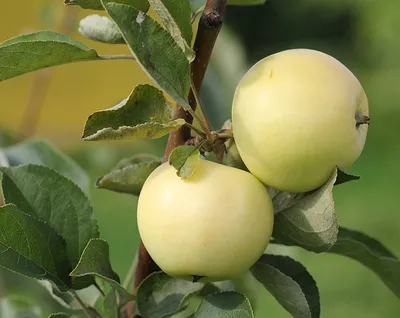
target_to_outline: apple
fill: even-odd
[[[178,177],[175,169],[167,163],[160,165],[146,180],[139,197],[137,213],[138,228],[144,245],[152,258],[161,269],[169,275],[186,279],[195,280],[201,277],[201,281],[215,281],[224,280],[245,272],[254,264],[263,253],[271,237],[274,217],[271,199],[264,185],[250,173],[234,168],[201,159],[192,176],[185,180]]]
[[[232,114],[233,133],[239,153],[248,169],[253,174],[265,184],[281,191],[296,192],[305,192],[316,189],[325,183],[333,173],[336,166],[342,170],[348,169],[361,154],[366,140],[369,119],[367,97],[360,83],[350,70],[333,57],[318,51],[307,49],[292,49],[271,55],[259,61],[245,74],[238,85],[233,99]]]

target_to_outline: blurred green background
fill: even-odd
[[[400,42],[397,34],[400,27],[399,0],[270,0],[262,7],[231,7],[227,9],[224,29],[218,41],[201,95],[203,102],[215,128],[219,127],[230,115],[230,106],[235,86],[248,67],[269,54],[288,48],[303,47],[321,50],[336,57],[351,69],[361,81],[369,97],[371,124],[365,150],[350,172],[362,176],[361,180],[335,188],[336,210],[341,225],[362,231],[378,239],[396,254],[400,256],[400,166],[400,136],[397,132],[400,118]],[[162,155],[166,139],[149,142],[120,142],[92,143],[79,141],[85,118],[94,111],[110,107],[126,97],[136,84],[150,81],[132,60],[84,63],[57,67],[52,71],[49,91],[43,102],[34,136],[48,139],[76,159],[90,174],[93,180],[105,173],[122,157],[144,151]],[[336,255],[316,255],[294,248],[288,252],[304,264],[317,281],[320,291],[323,318],[350,317],[376,318],[374,317],[400,317],[400,302],[374,274],[354,261]],[[92,188],[91,200],[99,221],[102,237],[110,243],[114,269],[123,277],[129,267],[138,245],[138,238],[135,219],[136,198]],[[22,4],[18,1],[8,2],[0,12],[0,41],[27,31],[57,28],[66,10],[75,10],[70,7],[64,8],[62,1],[32,0]],[[0,83],[0,128],[16,135],[24,132],[24,115],[37,72]],[[261,294],[262,300],[258,317],[290,317],[267,292]],[[88,41],[78,35],[74,26],[72,35],[103,53],[127,53],[125,46],[108,46]],[[11,282],[7,286],[8,277],[3,277],[8,293],[20,288]],[[77,14],[81,18],[91,12],[80,10]]]

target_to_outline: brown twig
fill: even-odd
[[[18,139],[21,140],[28,138],[34,134],[40,117],[41,110],[48,92],[52,78],[53,70],[51,69],[45,69],[37,72],[34,77],[33,84],[22,121],[18,135]],[[60,23],[56,29],[62,33],[68,34],[73,30],[75,21],[77,17],[78,9],[74,8],[70,10],[65,10]]]
[[[194,47],[196,56],[191,66],[191,75],[194,86],[197,91],[201,91],[200,90],[215,42],[222,26],[224,12],[227,0],[207,0],[204,10],[200,19]],[[142,243],[140,243],[139,257],[133,291],[134,294],[138,286],[150,273],[154,271],[155,265],[153,261]],[[164,156],[164,161],[167,161],[170,154],[173,149],[183,144],[191,138],[191,133],[190,128],[186,126],[182,126],[179,130],[170,134]],[[192,123],[193,119],[191,115],[178,105],[175,114],[175,118],[184,118],[188,123]],[[194,111],[196,108],[196,100],[192,90],[189,95],[189,103]]]
[[[227,0],[208,0],[200,20],[195,42],[194,49],[196,56],[191,66],[191,74],[193,83],[198,93],[201,87],[214,45],[222,25],[224,12]],[[173,149],[180,145],[183,145],[191,137],[191,133],[188,127],[183,126],[177,131],[170,134],[164,157],[164,161],[168,160],[169,155]],[[193,119],[191,115],[182,108],[183,107],[178,106],[175,113],[175,118],[184,118],[187,122],[192,123]],[[196,108],[196,102],[194,94],[191,91],[189,95],[189,103],[194,111]]]

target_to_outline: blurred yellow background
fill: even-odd
[[[75,143],[79,140],[87,117],[94,111],[111,107],[129,95],[134,86],[140,83],[150,82],[135,61],[127,60],[105,61],[85,62],[59,66],[52,69],[52,78],[48,93],[45,99],[36,131],[36,136],[45,137],[64,145]],[[90,13],[105,14],[100,11],[85,11],[72,6],[65,7],[62,1],[35,0],[25,2],[22,9],[21,2],[17,1],[8,2],[2,9],[1,14],[0,42],[17,35],[43,29],[55,29],[59,24],[66,10],[74,11],[79,9],[78,16],[82,18]],[[21,129],[23,116],[37,72],[15,78],[1,83],[0,88],[0,127],[17,131]],[[73,31],[70,35],[82,41],[102,54],[125,54],[130,53],[125,45],[107,45],[84,39],[77,31],[77,20]]]

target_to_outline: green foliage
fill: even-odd
[[[95,276],[105,281],[111,285],[112,289],[118,293],[119,297],[119,301],[118,303],[120,307],[124,306],[128,302],[133,300],[134,296],[128,292],[120,285],[120,281],[118,275],[113,270],[111,266],[109,254],[109,247],[107,242],[101,239],[96,238],[90,240],[84,250],[78,263],[74,269],[70,274],[73,277]],[[112,301],[112,295],[110,295],[110,299],[107,301]]]
[[[125,40],[137,61],[153,80],[167,93],[177,102],[182,105],[188,105],[188,96],[190,85],[190,77],[189,62],[181,49],[176,43],[173,37],[156,22],[152,18],[130,6],[109,1],[102,0],[104,6],[111,17],[116,23],[120,29]]]
[[[197,166],[200,159],[200,152],[198,147],[192,146],[179,146],[172,151],[170,155],[168,160],[169,164],[174,166],[177,171],[177,175],[183,179],[188,179],[194,172]]]
[[[187,1],[165,0],[149,0],[152,7],[158,15],[168,31],[191,62],[194,58],[194,53],[191,48],[192,35],[191,10],[190,3]]]
[[[2,150],[8,161],[11,166],[15,166],[23,164],[29,164],[42,165],[55,170],[62,175],[77,184],[82,190],[86,192],[89,186],[89,177],[85,171],[73,160],[55,148],[48,142],[41,140],[30,140],[2,149]]]
[[[132,194],[138,196],[144,183],[148,177],[161,163],[160,159],[152,155],[143,154],[141,155],[136,155],[131,158],[121,160],[111,172],[98,179],[96,184],[98,188],[101,188],[113,191]]]
[[[202,283],[195,283],[181,279],[173,278],[162,272],[156,272],[147,277],[140,286],[137,292],[137,301],[136,303],[139,311],[142,316],[148,318],[163,318],[172,317],[186,308],[189,299],[201,291],[206,286]]]
[[[78,5],[81,7],[85,9],[100,10],[104,10],[101,0],[64,0],[65,5]],[[148,0],[116,0],[113,2],[130,5],[139,10],[144,11],[142,12],[147,12],[149,5]]]
[[[88,47],[82,43],[68,36],[56,32],[48,31],[40,31],[33,33],[19,36],[5,41],[0,44],[0,81],[44,68],[73,62],[95,60],[99,58],[95,50]]]
[[[44,166],[30,165],[23,165],[16,167],[1,167],[3,192],[6,202],[15,204],[24,212],[47,223],[59,233],[65,240],[67,244],[67,253],[72,266],[76,265],[88,241],[92,238],[99,236],[97,223],[94,217],[92,208],[86,196],[79,187],[72,182],[53,170]]]
[[[379,277],[392,291],[400,299],[400,262],[398,258],[378,241],[360,232],[340,227],[337,242],[329,251],[329,252],[349,257],[361,263],[376,273]]]
[[[312,318],[320,317],[320,305],[318,288],[314,280],[303,265],[288,257],[275,255],[263,255],[250,270],[252,274],[275,298],[294,318],[303,318],[307,317]]]
[[[116,292],[114,288],[112,288],[107,294],[105,297],[103,304],[104,316],[106,318],[118,318],[119,316],[118,310],[117,297]]]
[[[68,290],[71,285],[71,280],[69,274],[71,267],[66,251],[66,246],[62,237],[50,226],[44,222],[24,213],[15,206],[10,204],[0,207],[0,225],[2,223],[0,241],[0,265],[10,270],[29,277],[39,279],[47,279],[53,281],[60,290]]]
[[[275,215],[273,236],[277,242],[287,245],[292,245],[299,246],[311,251],[319,253],[329,250],[335,243],[337,239],[338,227],[337,219],[335,215],[333,196],[333,188],[337,175],[336,171],[327,182],[319,189],[305,195],[301,199],[281,211],[279,204],[274,204],[276,216]]]
[[[192,317],[195,318],[223,317],[232,318],[250,318],[254,317],[254,315],[250,302],[246,296],[240,293],[232,291],[223,292],[215,293],[208,295],[204,298],[199,307]]]
[[[52,296],[69,309],[77,307],[63,292],[92,284],[95,276],[107,288],[103,304],[103,317],[118,317],[123,306],[136,298],[122,286],[111,265],[108,243],[98,238],[98,228],[89,201],[81,190],[87,191],[89,177],[75,162],[42,141],[32,141],[2,149],[0,165],[10,165],[18,167],[0,168],[5,199],[8,204],[0,208],[1,233],[0,238],[0,265],[26,276],[45,280]],[[87,9],[106,10],[112,19],[93,15],[82,20],[79,31],[89,39],[109,43],[127,44],[139,64],[163,91],[188,110],[188,95],[190,87],[190,64],[194,57],[192,49],[192,11],[198,13],[203,10],[205,1],[139,0],[65,0],[66,4],[79,6]],[[326,252],[347,256],[360,262],[375,272],[396,296],[400,298],[400,267],[398,259],[379,242],[361,233],[338,227],[334,209],[333,186],[359,178],[337,170],[323,187],[308,193],[285,193],[270,189],[276,214],[273,243],[300,247],[317,253]],[[219,291],[214,285],[191,282],[171,277],[159,271],[149,276],[139,287],[135,306],[144,317],[171,317],[190,309],[195,312],[189,317],[255,317],[250,302],[245,295],[232,291]],[[83,140],[97,140],[131,138],[158,138],[175,131],[188,123],[174,117],[174,108],[167,101],[160,90],[147,84],[135,88],[129,97],[115,107],[94,113],[87,120],[83,136]],[[0,81],[43,68],[67,63],[103,59],[96,51],[67,36],[49,31],[41,31],[8,40],[0,44]],[[288,257],[264,254],[249,271],[293,317],[320,317],[320,310],[318,288],[313,278],[301,264]],[[161,163],[161,159],[146,155],[123,160],[109,173],[97,181],[97,187],[138,196],[146,179]],[[183,180],[192,175],[200,159],[200,147],[182,146],[172,150],[169,161]],[[244,169],[233,140],[226,142],[228,150],[227,162]],[[230,5],[262,5],[266,0],[227,0]],[[86,297],[87,311],[93,313],[97,295],[92,298],[89,289],[82,292]],[[163,24],[164,28],[145,13],[149,8],[149,2]],[[50,317],[69,317],[65,314],[57,313]],[[194,298],[202,303],[191,308]]]
[[[89,141],[96,140],[118,139],[129,138],[158,138],[178,129],[186,122],[182,119],[173,119],[173,112],[174,108],[165,99],[161,91],[154,87],[149,85],[138,85],[132,92],[129,97],[117,105],[109,109],[92,114],[87,120],[82,138]]]

